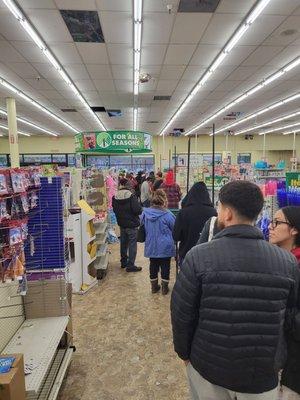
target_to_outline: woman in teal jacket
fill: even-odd
[[[145,257],[150,259],[150,279],[153,294],[160,290],[160,286],[158,283],[158,272],[161,271],[162,294],[166,295],[169,291],[168,287],[170,275],[170,268],[171,258],[175,256],[175,247],[172,235],[173,228],[175,223],[175,217],[167,208],[168,201],[165,192],[159,189],[153,193],[151,200],[151,207],[147,209],[144,209],[141,219],[141,223],[145,228],[146,237],[145,242]]]

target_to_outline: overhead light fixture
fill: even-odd
[[[45,113],[52,118],[61,123],[69,129],[76,133],[79,133],[79,131],[71,126],[71,125],[53,113],[37,102],[28,96],[23,92],[19,90],[8,82],[6,81],[2,78],[0,78],[0,84],[14,93],[29,103]]]
[[[249,115],[249,116],[243,118],[238,121],[233,123],[226,126],[221,127],[220,129],[216,130],[216,134],[221,133],[233,128],[246,122],[256,118],[256,117],[261,115],[272,110],[280,107],[292,101],[296,100],[300,98],[300,93],[297,93],[277,102],[258,111]]]
[[[221,109],[215,113],[187,131],[185,135],[189,135],[198,130],[202,127],[208,125],[206,124],[220,115],[224,112],[230,109],[240,103],[244,100],[247,99],[272,82],[273,82],[292,69],[290,66],[297,67],[300,63],[300,56],[291,62],[290,62],[283,67],[282,68],[263,80],[251,89],[247,90],[244,94],[241,95]]]
[[[23,118],[19,117],[17,117],[17,121],[21,122],[22,123],[32,127],[48,134],[53,136],[57,136],[59,135],[55,133],[38,125],[31,122]],[[7,116],[7,112],[5,110],[1,109],[0,110],[0,114]]]
[[[106,129],[100,118],[93,112],[88,103],[79,91],[61,65],[51,51],[47,46],[39,34],[34,27],[25,16],[14,0],[2,0],[5,4],[31,38],[39,48],[53,66],[58,72],[61,76],[67,85],[69,85],[71,89],[74,93],[88,110],[95,120],[99,123],[102,130],[106,130]]]
[[[258,129],[263,128],[267,126],[275,124],[300,115],[300,110],[299,112],[295,112],[278,118],[261,124],[244,129],[234,134],[235,136],[253,131]],[[262,134],[264,134],[263,132]]]
[[[133,121],[133,127],[135,131],[137,126],[138,106],[138,100],[140,77],[141,55],[142,28],[142,20],[143,4],[143,0],[134,0],[133,20],[134,30],[133,58],[133,72],[134,76],[133,89],[134,98],[133,115],[134,116]]]
[[[270,130],[259,133],[260,137],[262,135],[271,133],[281,131],[285,129],[286,129],[300,125],[300,122],[298,122],[296,123],[287,125],[271,129]]]
[[[295,129],[297,130],[287,131],[289,132],[284,132],[283,135],[287,135],[295,133],[300,132],[300,129]]]
[[[29,134],[18,130],[18,134],[28,137],[32,136]],[[9,129],[7,126],[0,124],[0,128],[4,129],[8,131]],[[2,134],[1,136],[3,136]]]
[[[230,53],[244,35],[249,28],[261,13],[267,5],[271,0],[261,0],[257,2],[257,3],[240,25],[238,28],[215,59],[208,68],[204,74],[196,84],[189,94],[193,97],[197,94],[200,89],[210,77],[217,69],[221,65],[223,61]],[[163,128],[160,134],[160,136],[164,135],[168,130],[172,123],[184,109],[183,105],[184,105],[186,100],[184,100],[176,111],[171,118]]]

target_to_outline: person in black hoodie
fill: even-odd
[[[182,202],[182,208],[177,215],[173,232],[173,236],[174,240],[180,242],[179,249],[179,256],[180,260],[183,260],[188,251],[197,244],[201,232],[207,220],[214,216],[218,215],[210,199],[206,184],[203,182],[199,182],[194,184]]]
[[[142,268],[135,266],[135,262],[137,251],[137,235],[140,222],[139,216],[143,211],[141,206],[138,201],[137,197],[127,188],[128,179],[122,178],[120,181],[119,190],[112,200],[113,210],[116,216],[118,224],[120,227],[121,236],[120,241],[121,263],[121,268],[126,268],[126,272],[137,272],[142,270]]]

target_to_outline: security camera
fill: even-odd
[[[171,14],[172,13],[173,5],[171,4],[167,4],[167,9],[169,14]]]

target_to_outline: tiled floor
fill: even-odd
[[[181,400],[188,400],[184,365],[176,356],[173,350],[169,311],[170,301],[170,295],[164,297],[159,293],[152,296],[148,276],[148,261],[142,256],[143,245],[140,245],[137,261],[137,265],[145,267],[142,273],[130,274],[119,268],[118,244],[113,246],[108,276],[102,283],[84,296],[73,296],[74,341],[77,349],[66,381],[60,396],[60,400]]]

